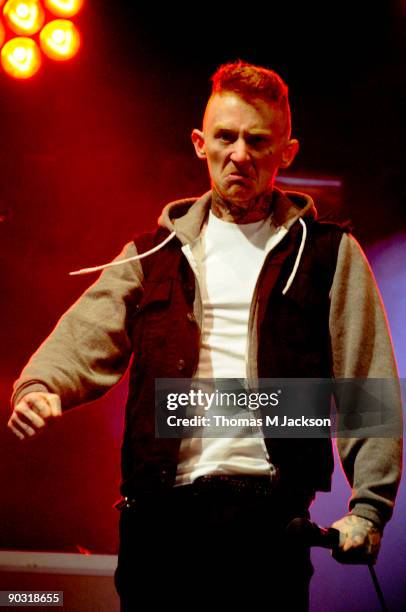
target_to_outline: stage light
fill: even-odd
[[[41,28],[45,19],[45,13],[41,4],[36,0],[8,0],[4,7],[3,12],[6,23],[13,32],[24,35],[32,35],[38,32]]]
[[[44,3],[47,9],[55,15],[61,17],[71,17],[77,14],[82,7],[85,0],[45,0]]]
[[[80,46],[80,35],[77,29],[71,21],[67,20],[54,20],[45,25],[40,34],[40,45],[43,52],[51,59],[59,61],[64,61],[73,57],[77,52]]]
[[[35,41],[30,38],[22,37],[18,37],[10,40],[4,45],[1,51],[1,63],[5,72],[17,79],[28,79],[37,73],[41,65],[41,53],[39,48]]]

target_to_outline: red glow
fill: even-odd
[[[55,15],[61,17],[71,17],[77,14],[82,7],[85,0],[44,0],[44,3],[47,9]]]
[[[1,51],[1,63],[5,72],[16,79],[28,79],[37,73],[41,65],[41,53],[39,48],[35,41],[29,38],[23,37],[18,37],[10,40],[4,45]]]
[[[0,22],[0,48],[1,48],[4,42],[5,38],[5,30],[3,25],[1,21]]]
[[[4,7],[3,12],[8,27],[15,33],[25,35],[31,35],[37,33],[41,28],[44,22],[45,18],[44,10],[40,3],[36,0],[8,0]]]
[[[76,54],[80,46],[80,35],[77,29],[71,21],[67,20],[54,20],[45,25],[40,34],[40,43],[42,51],[49,57],[54,60],[63,61],[70,59]]]

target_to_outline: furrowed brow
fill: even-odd
[[[222,124],[218,124],[214,126],[214,131],[217,132],[238,133],[238,130],[234,129]]]

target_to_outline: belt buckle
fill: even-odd
[[[195,484],[197,491],[215,492],[219,494],[246,495],[255,495],[264,494],[268,495],[272,490],[272,486],[264,487],[265,483],[272,482],[265,479],[262,484],[255,480],[250,480],[250,477],[245,477],[222,475],[206,475],[196,479]]]

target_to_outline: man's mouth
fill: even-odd
[[[235,172],[231,172],[233,173],[228,174],[226,178],[231,181],[243,181],[243,182],[251,180],[251,178],[249,175],[241,173]]]

